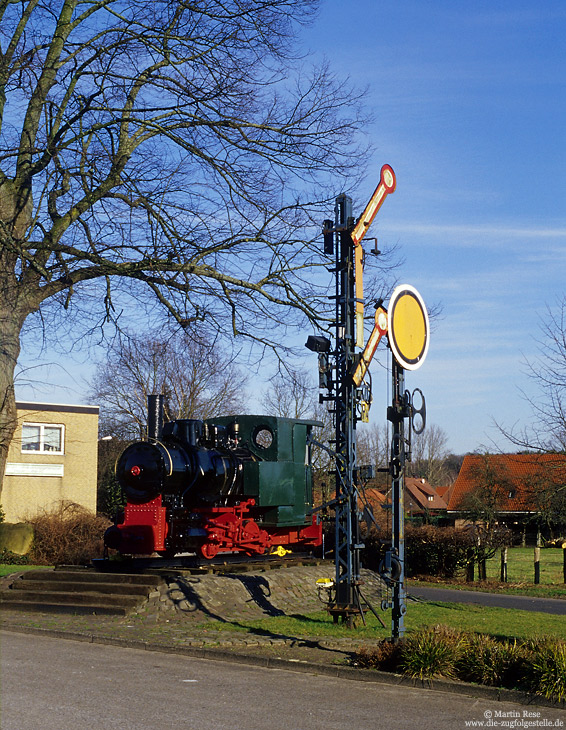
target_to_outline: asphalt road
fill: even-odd
[[[525,712],[536,713],[528,717],[552,722],[555,727],[566,727],[566,711],[476,699],[435,691],[351,681],[291,671],[261,669],[248,666],[133,649],[6,632],[2,632],[2,697],[1,730],[113,730],[319,730],[366,728],[370,730],[404,730],[418,726],[419,730],[453,730],[472,726],[471,722],[500,717],[523,718]]]
[[[429,601],[464,603],[473,603],[485,606],[492,606],[548,613],[559,615],[566,615],[566,600],[562,599],[541,598],[518,595],[498,594],[484,592],[446,589],[426,586],[428,587],[409,587],[409,595]]]

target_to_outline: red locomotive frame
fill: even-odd
[[[255,499],[245,499],[232,506],[194,508],[191,512],[191,525],[198,515],[199,535],[190,539],[193,546],[205,559],[211,559],[221,553],[241,552],[247,555],[263,555],[278,547],[291,546],[306,549],[318,547],[322,544],[322,526],[313,514],[311,525],[300,527],[271,527],[262,525],[255,520],[252,511],[255,504]],[[121,534],[120,552],[126,553],[150,555],[154,553],[167,554],[187,551],[186,540],[176,539],[176,534],[190,529],[188,517],[178,516],[172,519],[167,516],[168,509],[163,506],[161,495],[150,501],[142,504],[128,503],[125,508],[124,521],[117,526]]]

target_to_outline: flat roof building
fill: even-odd
[[[9,450],[1,498],[6,522],[21,522],[41,511],[57,508],[62,502],[74,502],[96,513],[98,423],[99,407],[90,405],[75,405],[23,402],[17,402],[17,425]]]

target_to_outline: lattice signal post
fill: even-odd
[[[383,603],[381,608],[392,608],[392,636],[398,639],[404,632],[403,618],[405,610],[404,567],[404,510],[403,479],[405,460],[410,457],[410,435],[415,414],[420,416],[424,429],[425,414],[424,397],[420,409],[415,411],[411,394],[404,390],[404,369],[415,369],[421,365],[428,349],[428,315],[418,292],[408,285],[395,289],[388,311],[379,304],[376,310],[374,328],[364,348],[363,254],[361,242],[387,195],[395,190],[396,180],[392,168],[385,164],[381,171],[380,182],[357,223],[353,219],[351,198],[341,194],[336,200],[334,221],[325,220],[323,230],[325,253],[335,257],[335,266],[330,270],[335,273],[335,349],[326,337],[310,336],[306,346],[319,354],[319,386],[327,393],[320,395],[320,402],[328,402],[335,419],[335,456],[336,497],[329,504],[335,511],[335,554],[336,572],[333,595],[327,608],[335,620],[352,625],[357,614],[363,616],[363,599],[360,589],[361,550],[356,453],[356,425],[358,420],[366,420],[371,400],[364,378],[379,342],[386,333],[394,355],[393,374],[393,401],[388,410],[388,418],[393,424],[390,468],[393,494],[392,515],[392,543],[382,566],[382,575],[392,590],[392,601]],[[405,437],[404,418],[410,418],[409,439]],[[361,354],[356,354],[355,347],[363,348]]]
[[[335,256],[335,265],[332,270],[335,274],[335,349],[331,351],[330,341],[323,338],[309,338],[307,348],[319,352],[320,387],[326,388],[328,394],[320,396],[321,401],[330,401],[335,420],[336,496],[332,503],[335,513],[335,559],[336,563],[335,594],[328,608],[336,623],[340,620],[351,625],[356,615],[363,614],[360,586],[360,555],[361,545],[358,512],[358,495],[356,483],[356,425],[358,418],[367,413],[370,404],[361,387],[354,382],[353,374],[360,359],[355,353],[355,346],[363,346],[364,339],[363,316],[364,311],[363,292],[363,258],[361,241],[387,195],[395,190],[395,176],[390,166],[386,164],[382,169],[379,184],[358,222],[353,221],[351,198],[341,194],[336,200],[334,221],[326,219],[323,230],[325,253]],[[333,364],[328,356],[333,356]]]

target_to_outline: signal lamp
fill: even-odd
[[[323,336],[316,336],[312,335],[309,336],[305,345],[310,351],[321,353],[322,352],[330,352],[331,343],[329,339]]]
[[[323,221],[323,229],[324,253],[328,255],[334,255],[334,238],[333,221],[329,219]]]

